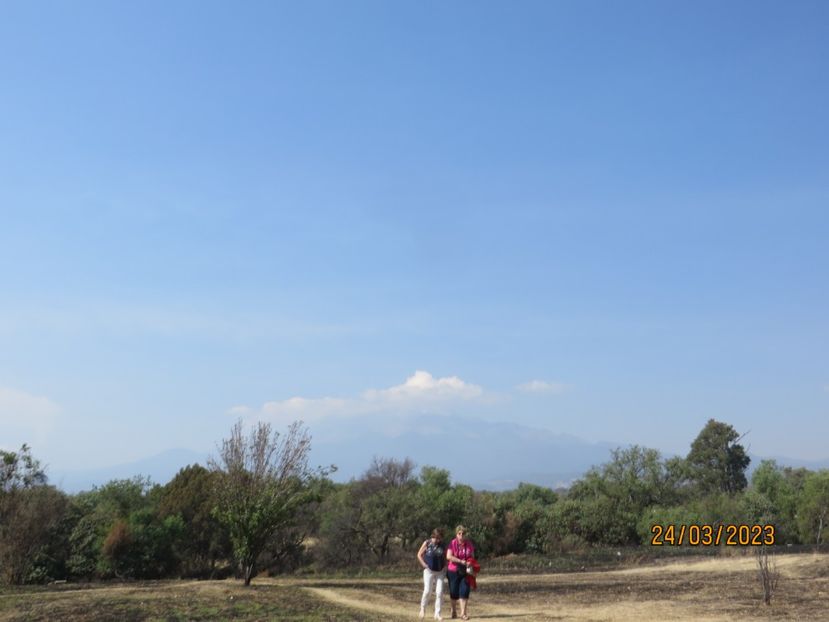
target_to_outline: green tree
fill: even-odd
[[[544,552],[549,553],[555,552],[562,554],[575,550],[580,550],[588,545],[584,516],[585,512],[585,504],[581,501],[569,498],[565,496],[546,510],[540,526],[542,531],[544,544]]]
[[[824,469],[819,471],[809,473],[805,479],[798,506],[798,521],[802,542],[812,542],[817,546],[821,545],[826,537],[826,531],[829,526],[829,470]]]
[[[649,507],[642,515],[638,524],[638,528],[642,544],[650,545],[654,535],[652,529],[654,525],[676,525],[705,524],[699,509],[691,504],[689,505],[661,506],[657,505]]]
[[[184,526],[180,537],[174,545],[182,563],[182,571],[185,576],[212,576],[216,573],[217,562],[232,557],[232,551],[227,531],[212,513],[216,503],[214,492],[219,474],[196,464],[181,469],[176,475],[161,491],[158,512],[161,519],[177,516],[181,518]]]
[[[599,468],[593,468],[580,480],[573,485],[568,493],[568,498],[577,503],[567,507],[569,517],[578,516],[575,533],[589,542],[607,544],[634,544],[640,541],[640,518],[649,507],[657,505],[668,506],[676,502],[675,474],[669,463],[664,462],[657,450],[635,446],[614,450],[610,461]]]
[[[745,523],[749,520],[746,515],[747,503],[744,499],[744,493],[730,493],[721,492],[713,493],[701,498],[694,499],[686,504],[688,508],[700,516],[702,523],[711,525]]]
[[[462,522],[469,532],[469,536],[475,546],[477,556],[501,554],[504,545],[503,532],[503,514],[499,515],[497,509],[497,497],[494,493],[486,491],[473,491],[469,486],[458,486],[457,489],[459,502],[463,503],[464,513]]]
[[[408,534],[407,539],[419,543],[428,537],[434,528],[443,528],[447,533],[462,521],[463,509],[456,501],[449,471],[430,466],[423,466],[420,471],[419,482],[415,495],[414,510],[408,517],[407,530]]]
[[[406,518],[416,513],[415,495],[419,485],[414,475],[414,463],[408,458],[401,461],[387,458],[375,458],[363,477],[362,484],[367,493],[364,498],[364,520],[369,537],[367,542],[381,561],[388,556],[391,542],[398,539],[405,549],[409,536]]]
[[[361,529],[362,509],[359,486],[355,480],[348,483],[336,485],[323,501],[320,510],[320,541],[315,550],[318,558],[327,567],[343,567],[362,565],[370,553],[369,549],[365,544],[365,537]]]
[[[733,493],[744,490],[747,485],[746,472],[750,459],[739,442],[742,438],[731,425],[710,419],[693,442],[686,460],[688,465],[690,478],[694,482],[697,492],[702,496],[716,492]]]
[[[161,519],[153,507],[131,512],[127,519],[117,519],[112,525],[101,547],[101,554],[103,565],[108,573],[120,578],[156,579],[171,575],[177,570],[179,563],[174,546],[184,529],[184,524],[180,516],[171,516]]]
[[[539,553],[543,552],[546,544],[546,532],[544,528],[544,519],[549,509],[557,500],[557,494],[551,489],[521,482],[516,489],[498,494],[495,511],[497,522],[500,527],[500,536],[494,543],[494,554],[522,553],[526,552]]]
[[[452,485],[448,471],[427,466],[422,468],[419,477],[414,477],[414,464],[408,459],[375,458],[361,478],[339,486],[327,497],[320,510],[322,521],[320,529],[321,540],[319,550],[321,561],[330,566],[344,566],[371,563],[384,563],[396,559],[399,554],[413,555],[412,546],[419,546],[434,528],[445,528],[447,535],[458,523],[463,522],[474,493],[470,487]]]
[[[100,487],[76,495],[72,502],[73,527],[69,539],[71,550],[68,566],[71,575],[80,577],[159,578],[175,571],[179,565],[172,544],[183,527],[180,517],[158,517],[158,503],[161,487],[151,485],[149,478],[137,476],[130,479],[113,480]]]
[[[792,544],[800,542],[797,520],[797,502],[803,488],[803,484],[807,473],[806,469],[795,469],[788,467],[781,467],[773,460],[763,460],[753,473],[751,483],[751,490],[766,499],[770,505],[766,512],[760,517],[756,511],[749,518],[753,521],[757,520],[774,524],[776,528],[776,541],[782,544]]]
[[[0,450],[0,494],[8,494],[20,489],[27,489],[46,484],[47,478],[40,462],[33,457],[29,445],[23,444],[18,452],[12,452]]]
[[[209,467],[217,474],[215,491],[217,503],[215,515],[227,529],[233,546],[234,554],[240,565],[245,585],[249,587],[260,554],[277,532],[293,525],[300,509],[315,498],[308,485],[315,474],[308,466],[308,454],[310,450],[310,435],[300,422],[293,423],[284,435],[274,432],[269,424],[260,422],[253,426],[249,436],[245,437],[241,420],[232,427],[230,438],[223,440],[217,458],[210,458]]]
[[[29,579],[35,564],[49,565],[49,545],[60,526],[66,513],[67,502],[65,495],[53,487],[47,485],[47,478],[39,462],[31,454],[30,448],[24,444],[18,452],[0,451],[0,580],[7,583],[20,584]]]
[[[278,530],[267,544],[260,563],[271,573],[289,572],[297,569],[304,563],[310,561],[306,544],[312,537],[319,534],[321,519],[321,509],[323,501],[334,492],[335,484],[325,475],[313,478],[308,486],[309,496],[309,502],[300,508],[291,524],[284,529]]]
[[[404,549],[411,534],[409,518],[417,513],[416,495],[419,484],[414,476],[414,463],[408,458],[401,461],[393,459],[375,457],[372,463],[361,479],[356,482],[353,490],[354,501],[360,505],[354,516],[357,520],[351,527],[355,534],[375,556],[378,562],[388,561],[394,543],[399,541]]]

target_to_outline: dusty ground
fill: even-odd
[[[781,578],[772,606],[763,606],[756,565],[752,556],[719,557],[629,568],[614,571],[524,575],[482,575],[469,603],[471,618],[493,621],[544,620],[726,621],[749,620],[829,620],[829,556],[806,554],[779,556],[777,562]],[[245,589],[236,581],[204,582],[164,582],[145,584],[25,589],[0,592],[0,620],[211,620],[215,619],[308,621],[315,620],[416,620],[420,589],[416,572],[410,581],[398,578],[380,579],[307,579],[283,578],[254,580],[254,589]],[[444,615],[448,615],[449,605],[444,601]]]

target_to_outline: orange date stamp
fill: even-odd
[[[650,545],[655,546],[718,546],[722,544],[726,546],[771,546],[775,544],[775,526],[770,524],[721,524],[717,525],[697,524],[655,524],[650,527],[651,535]]]

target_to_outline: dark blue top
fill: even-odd
[[[446,563],[446,553],[443,543],[433,543],[431,539],[425,541],[426,547],[423,558],[429,568],[433,571],[439,571],[443,569]]]

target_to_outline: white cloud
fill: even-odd
[[[434,400],[457,399],[468,400],[478,398],[484,393],[480,386],[467,383],[455,376],[440,378],[434,378],[429,372],[418,370],[402,384],[381,390],[370,389],[364,393],[364,399],[371,401],[378,401],[402,402],[414,400]]]
[[[484,391],[480,386],[465,382],[456,376],[436,378],[426,371],[418,370],[401,384],[383,389],[368,389],[356,398],[331,397],[311,398],[297,396],[284,400],[267,402],[258,409],[235,405],[227,413],[247,419],[268,419],[282,422],[301,419],[307,422],[334,417],[343,417],[385,413],[402,413],[420,409],[427,409],[431,412],[437,412],[444,408],[463,402],[477,401],[484,397]]]
[[[518,390],[525,393],[546,394],[560,394],[566,391],[568,387],[566,384],[560,382],[539,380],[532,380],[517,386]]]
[[[45,436],[51,431],[60,412],[60,408],[56,403],[45,397],[37,396],[18,390],[6,387],[0,387],[0,427],[3,431],[3,443],[12,446],[7,448],[13,449],[23,443],[34,444],[42,444]]]

